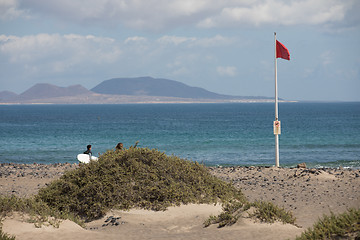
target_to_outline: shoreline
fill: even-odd
[[[0,105],[108,105],[115,105],[138,104],[215,104],[238,103],[272,103],[275,101],[273,100],[245,100],[239,99],[241,100],[222,101],[224,100],[208,100],[200,101],[202,100],[197,101],[193,100],[185,101],[187,100],[179,101],[145,101],[123,102],[105,102],[101,103],[83,102],[74,102],[70,103],[64,102],[0,102]],[[281,103],[296,103],[300,101],[292,100],[282,100]]]
[[[360,170],[333,168],[322,169],[306,168],[284,168],[249,166],[236,166],[231,167],[207,167],[212,175],[232,184],[243,192],[249,201],[269,201],[292,212],[296,218],[295,225],[300,232],[313,225],[324,214],[328,215],[332,212],[336,214],[345,212],[348,208],[360,208]],[[103,234],[113,240],[125,231],[132,234],[128,239],[140,239],[139,231],[146,235],[150,228],[153,238],[169,236],[169,239],[183,239],[181,234],[185,234],[190,239],[202,239],[201,236],[221,236],[226,232],[230,236],[223,239],[233,239],[244,231],[244,225],[249,224],[247,219],[242,220],[233,227],[227,227],[223,229],[219,229],[214,226],[204,229],[201,225],[206,214],[202,211],[201,220],[198,213],[191,217],[197,227],[189,233],[187,229],[187,219],[180,223],[173,218],[166,220],[153,220],[140,225],[144,219],[151,214],[164,217],[168,216],[172,211],[181,212],[188,207],[171,207],[169,212],[158,213],[150,211],[131,210],[132,215],[118,210],[113,210],[103,218],[113,215],[122,217],[123,226],[118,228],[113,227],[105,228],[100,226],[106,220],[102,219],[89,223],[88,228],[92,227],[97,230],[81,229],[83,235],[78,236],[84,236],[90,232],[98,236]],[[52,181],[61,177],[65,171],[76,169],[78,164],[65,163],[49,164],[22,164],[0,163],[0,195],[15,195],[21,197],[30,197],[36,194],[40,189]],[[270,235],[265,239],[276,239],[276,225],[256,223],[258,227],[268,227],[267,231],[271,231],[274,235]],[[219,205],[216,209],[209,207],[208,216],[219,210]],[[137,218],[140,223],[132,224],[129,219]],[[258,239],[260,235],[250,235],[248,239]],[[15,226],[20,223],[4,222],[9,226]],[[169,231],[173,225],[178,227],[176,232]],[[195,212],[196,206],[188,212]],[[289,239],[291,235],[287,235],[284,239]],[[254,226],[252,231],[258,232]],[[294,227],[291,231],[294,236]],[[12,233],[11,227],[8,233]],[[111,233],[115,234],[112,239]],[[20,237],[19,239],[29,239]],[[6,231],[7,227],[2,229]]]
[[[46,163],[36,163],[38,162],[30,163],[24,163],[4,162],[0,162],[0,167],[7,166],[23,166],[25,167],[33,165],[40,166],[46,166],[55,167],[60,166],[78,165],[80,161],[75,161],[77,162],[68,162]],[[306,165],[306,167],[300,167],[293,165],[289,166],[281,166],[277,168],[284,169],[296,169],[303,168],[310,169],[325,170],[323,171],[330,170],[360,170],[360,166],[358,167],[348,166],[328,167],[324,166],[314,167],[311,164],[310,166]],[[248,168],[275,168],[275,165],[237,165],[227,164],[221,165],[215,164],[217,165],[205,165],[206,168],[231,168],[235,167]]]

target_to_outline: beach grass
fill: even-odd
[[[344,213],[337,215],[331,212],[330,216],[325,215],[314,224],[312,228],[307,229],[301,236],[296,238],[296,240],[324,239],[360,239],[360,209],[350,209]]]
[[[44,223],[48,223],[54,227],[58,227],[60,223],[61,219],[68,219],[80,225],[80,226],[84,226],[84,221],[77,216],[70,212],[62,212],[55,209],[51,208],[44,202],[34,197],[28,198],[21,198],[13,195],[9,196],[0,196],[0,219],[4,218],[4,217],[13,212],[20,212],[28,215],[29,217],[27,221],[35,224],[36,227],[40,227]]]
[[[1,226],[0,228],[0,240],[15,240],[15,238],[16,237],[12,236],[7,235],[9,234],[3,233]]]
[[[243,203],[235,201],[231,201],[224,204],[223,207],[223,212],[216,216],[210,216],[204,223],[205,228],[213,224],[218,224],[219,228],[232,225],[237,222],[240,217],[244,217],[244,213],[248,210],[253,207],[253,212],[247,214],[247,217],[253,217],[263,222],[272,223],[276,221],[281,221],[279,222],[294,224],[296,220],[291,211],[287,211],[283,208],[279,207],[274,204],[270,202],[262,201],[249,202]]]
[[[286,223],[294,224],[296,219],[293,215],[291,211],[287,211],[283,208],[276,205],[271,202],[261,201],[256,201],[250,204],[250,205],[256,208],[256,209],[253,215],[254,216],[264,222],[273,223],[276,221],[279,221],[285,224]]]

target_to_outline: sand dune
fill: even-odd
[[[122,239],[126,240],[139,239],[173,239],[177,240],[184,239],[194,240],[199,239],[285,239],[293,238],[304,230],[289,224],[276,223],[274,224],[256,223],[251,219],[245,218],[240,221],[231,227],[219,228],[214,225],[207,228],[203,228],[203,222],[212,214],[217,214],[221,212],[221,206],[207,205],[203,204],[199,205],[192,204],[178,207],[172,207],[163,212],[158,212],[143,210],[118,211],[116,210],[109,212],[105,218],[88,223],[85,229],[68,220],[62,222],[59,228],[55,228],[51,226],[44,226],[41,228],[37,228],[31,223],[24,222],[24,219],[17,215],[5,219],[3,223],[3,230],[11,235],[15,235],[17,240],[24,240],[37,239],[44,240],[53,239],[57,240],[66,239]],[[112,224],[104,226],[105,222],[110,216],[117,218],[118,225]]]
[[[3,231],[16,236],[17,240],[28,239],[90,239],[189,239],[293,239],[308,227],[312,226],[315,221],[324,214],[345,212],[350,207],[360,208],[360,170],[338,169],[321,169],[257,167],[219,167],[209,169],[211,173],[226,181],[231,181],[236,187],[240,188],[250,201],[263,200],[269,201],[292,211],[297,219],[295,223],[298,227],[292,225],[279,223],[269,224],[257,222],[248,218],[243,218],[232,226],[219,229],[215,224],[205,229],[202,222],[210,216],[218,214],[221,210],[221,205],[185,205],[178,207],[172,207],[163,212],[158,212],[135,209],[128,211],[111,210],[104,218],[87,223],[85,229],[70,221],[63,221],[58,229],[48,225],[37,229],[34,224],[26,222],[26,217],[16,214],[3,220]],[[65,170],[77,168],[77,164],[42,165],[36,164],[26,165],[2,164],[0,170],[0,193],[6,195],[31,196],[47,183],[61,176]]]

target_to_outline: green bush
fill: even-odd
[[[289,212],[284,209],[277,206],[270,202],[258,201],[252,203],[244,201],[243,202],[235,201],[231,201],[223,204],[223,212],[217,216],[210,216],[204,223],[205,228],[213,224],[218,224],[219,228],[226,226],[230,226],[237,222],[237,220],[241,217],[243,213],[251,207],[255,207],[254,213],[250,215],[265,222],[272,223],[276,221],[281,221],[284,223],[289,223],[294,224],[295,220],[291,212]]]
[[[360,238],[360,209],[350,209],[346,212],[338,215],[331,213],[330,217],[325,215],[314,224],[312,228],[310,228],[301,234],[301,236],[296,238],[296,240],[325,239],[347,239],[351,236],[355,237]]]
[[[283,208],[279,207],[274,204],[270,202],[260,201],[256,201],[251,205],[257,208],[254,214],[256,217],[262,221],[272,223],[276,221],[280,221],[284,223],[287,223],[294,224],[295,220],[295,218],[291,212],[287,211]]]
[[[87,164],[83,164],[77,169],[66,173],[59,179],[39,191],[37,199],[44,202],[52,208],[62,212],[69,212],[74,213],[88,221],[101,217],[111,208],[128,209],[134,207],[156,210],[165,210],[168,206],[192,203],[209,203],[224,202],[234,199],[245,201],[243,194],[231,185],[222,181],[210,174],[207,168],[197,163],[181,159],[175,156],[168,156],[154,149],[132,147],[123,151],[116,151],[110,150],[100,156],[98,161]]]
[[[2,232],[2,228],[0,226],[0,240],[15,240],[15,237],[11,236],[9,236],[9,235]]]
[[[3,217],[12,212],[15,211],[23,212],[28,214],[31,215],[37,214],[38,215],[49,215],[53,213],[47,205],[47,204],[41,201],[38,201],[33,198],[20,198],[13,195],[11,196],[0,196],[0,211],[1,217]]]
[[[35,223],[35,225],[40,227],[44,222],[48,222],[57,228],[60,219],[68,219],[73,221],[82,226],[84,222],[78,217],[72,213],[63,211],[63,213],[56,209],[51,208],[44,202],[40,199],[32,198],[20,198],[13,195],[11,196],[0,196],[0,219],[15,211],[25,213],[29,215],[29,221]],[[53,219],[48,218],[53,216]]]

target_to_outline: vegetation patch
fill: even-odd
[[[225,203],[224,202],[223,207],[222,210],[224,211],[217,216],[212,215],[204,222],[204,226],[207,227],[211,225],[212,224],[218,224],[219,229],[220,228],[226,226],[230,226],[237,222],[237,221],[246,207],[243,206],[248,206],[248,202],[229,201],[231,202]]]
[[[113,208],[126,210],[135,207],[156,210],[165,210],[170,206],[193,203],[223,203],[223,212],[217,216],[211,216],[204,223],[205,227],[215,223],[220,227],[229,226],[235,223],[241,216],[254,217],[262,221],[271,223],[277,221],[294,224],[295,220],[292,213],[269,202],[258,201],[251,203],[247,201],[243,194],[232,185],[221,180],[212,175],[205,166],[173,156],[168,156],[158,150],[145,148],[139,148],[135,146],[121,151],[110,150],[100,156],[99,161],[80,165],[77,169],[67,172],[59,179],[52,182],[47,186],[39,191],[38,195],[30,198],[19,198],[15,196],[0,196],[0,222],[8,214],[15,211],[29,214],[31,222],[40,227],[45,221],[56,227],[59,223],[58,219],[69,219],[83,226],[83,220],[89,221],[101,217],[109,210]],[[311,239],[338,239],[351,237],[360,238],[360,209],[351,209],[340,215],[325,216],[300,236],[296,240]],[[16,239],[3,233],[0,225],[0,240]],[[254,210],[249,213],[250,208]]]
[[[28,221],[35,224],[36,227],[41,227],[42,224],[47,223],[55,227],[59,226],[61,219],[68,219],[75,222],[81,226],[84,226],[83,222],[80,218],[69,212],[61,212],[55,209],[50,208],[46,203],[38,199],[32,198],[20,198],[13,195],[11,196],[0,196],[0,220],[13,212],[20,212],[28,215],[29,217]]]
[[[31,198],[20,198],[13,195],[11,196],[0,196],[0,210],[1,218],[5,217],[8,214],[14,211],[16,211],[32,215],[48,216],[55,213],[43,202],[41,201],[36,201],[35,199]]]
[[[262,202],[249,203],[241,192],[232,185],[221,180],[211,174],[206,167],[196,162],[189,161],[173,156],[169,156],[155,149],[139,148],[135,146],[122,151],[110,150],[100,156],[98,161],[87,164],[80,164],[79,168],[67,172],[59,179],[42,188],[36,196],[26,199],[18,198],[14,196],[8,197],[0,197],[0,212],[4,217],[8,212],[17,211],[27,213],[32,216],[31,221],[38,225],[42,222],[47,222],[57,227],[58,223],[56,219],[69,219],[82,225],[82,220],[89,221],[102,217],[111,209],[121,209],[126,210],[135,207],[154,210],[165,210],[170,206],[193,203],[222,203],[224,212],[217,216],[212,216],[205,222],[205,226],[217,223],[220,227],[232,225],[241,217],[243,213],[251,207],[256,209],[251,215],[267,222],[282,221],[288,223],[294,223],[294,218],[290,213],[270,203]]]
[[[296,219],[290,211],[286,211],[285,209],[274,204],[270,202],[260,201],[256,201],[250,205],[256,207],[256,211],[254,212],[254,216],[264,222],[274,223],[276,221],[281,221],[279,222],[294,224]]]
[[[15,240],[15,237],[11,236],[7,235],[9,234],[3,233],[1,226],[0,228],[0,240]]]
[[[204,223],[205,228],[213,224],[218,224],[219,228],[226,226],[230,226],[234,224],[244,213],[252,207],[254,207],[254,212],[249,214],[248,217],[254,217],[264,222],[272,223],[276,221],[280,221],[286,223],[294,224],[295,218],[291,212],[277,206],[270,202],[258,201],[252,203],[248,202],[243,202],[231,201],[223,205],[223,212],[217,216],[210,216]]]
[[[325,215],[314,224],[312,228],[310,228],[301,234],[301,236],[296,238],[296,240],[319,239],[360,239],[360,209],[350,209],[346,212],[338,215],[331,213],[330,217]]]
[[[67,172],[58,180],[54,181],[46,187],[40,190],[36,197],[37,201],[46,203],[51,209],[60,212],[73,213],[88,221],[102,217],[110,208],[127,209],[135,207],[156,210],[164,210],[169,206],[192,203],[208,203],[227,202],[232,199],[241,202],[246,202],[244,195],[230,184],[222,181],[211,174],[206,167],[196,162],[187,161],[174,156],[169,156],[154,149],[132,147],[123,151],[110,150],[100,156],[98,161],[87,164],[83,164],[77,169]]]

